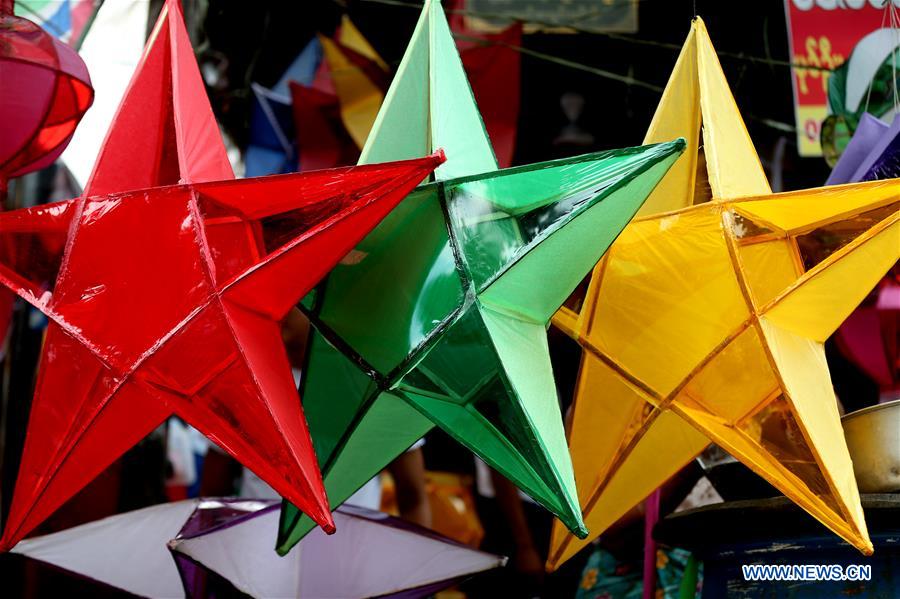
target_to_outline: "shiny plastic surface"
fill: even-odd
[[[359,239],[440,161],[435,157],[418,161],[266,178],[150,189],[109,196],[98,196],[24,212],[14,211],[0,215],[0,235],[15,230],[12,255],[0,257],[0,280],[50,317],[22,465],[3,545],[7,547],[50,513],[114,459],[174,412],[327,524],[327,508],[313,498],[325,498],[280,337],[279,320]],[[60,228],[69,219],[67,245],[60,243]],[[44,283],[61,262],[52,291]],[[50,257],[47,269],[33,262]]]
[[[546,343],[545,326],[551,315],[601,255],[680,152],[684,142],[605,153],[496,172],[496,162],[440,4],[427,3],[362,154],[362,162],[401,158],[439,146],[447,148],[449,161],[435,172],[437,183],[419,188],[367,237],[305,304],[315,327],[303,387],[304,403],[332,505],[338,505],[436,423],[583,534]],[[310,530],[311,522],[286,503],[278,549],[285,553]]]
[[[27,19],[0,12],[0,124],[0,181],[48,166],[65,148],[81,118],[93,102],[94,93],[85,64],[73,49],[54,38]]]
[[[340,502],[429,428],[431,420],[577,529],[577,507],[565,484],[570,477],[546,341],[546,323],[578,281],[602,253],[680,151],[682,142],[673,143],[603,153],[427,185],[415,192],[343,261],[320,287],[306,308],[316,330],[301,392],[331,501]],[[399,412],[413,408],[429,419],[396,416],[386,436],[372,434],[361,455],[355,456],[354,436],[365,436],[384,394]],[[336,467],[343,472],[340,489],[327,484]]]
[[[438,146],[446,148],[448,161],[435,172],[436,181],[415,191],[339,265],[303,304],[315,328],[302,389],[304,406],[332,505],[338,505],[436,424],[560,517],[576,532],[584,535],[547,346],[546,326],[553,313],[589,271],[683,149],[683,141],[601,153],[499,171],[440,5],[428,2],[362,155],[363,161],[399,158]],[[310,529],[311,523],[286,504],[278,549],[285,553]]]
[[[178,1],[168,0],[108,137],[88,188],[95,191],[76,200],[1,214],[0,282],[46,314],[50,321],[42,354],[21,465],[0,547],[7,550],[122,454],[172,414],[179,415],[313,517],[323,528],[334,529],[328,504],[280,334],[280,319],[368,232],[444,159],[441,154],[410,161],[256,179],[230,180],[231,174],[181,17]],[[172,116],[156,129],[133,128],[136,108]],[[110,189],[131,180],[156,186],[109,194]],[[145,144],[153,150],[135,163],[131,149]],[[183,185],[162,186],[170,176],[191,182]]]
[[[255,500],[228,498],[204,498],[157,504],[22,541],[12,552],[79,577],[90,579],[117,591],[116,596],[174,599],[222,597],[218,590],[226,587],[217,580],[229,581],[230,595],[264,598],[361,598],[366,597],[423,598],[479,572],[504,565],[507,558],[474,550],[443,536],[384,513],[352,506],[339,508],[334,515],[338,530],[337,535],[311,534],[299,548],[283,559],[270,546],[278,523],[278,503],[273,500]]]
[[[659,186],[673,192],[667,197],[656,196],[658,213],[641,216],[628,225],[595,270],[579,310],[562,309],[553,320],[582,344],[582,360],[569,443],[590,537],[579,541],[556,522],[552,536],[548,568],[555,569],[680,469],[713,440],[862,552],[872,552],[821,342],[833,332],[900,255],[900,181],[891,181],[770,194],[705,30],[697,18],[647,137],[657,130],[690,132],[702,117],[705,155],[713,201],[696,205],[696,177],[689,171],[673,169],[674,180],[667,179]],[[815,234],[839,226],[847,233],[840,244],[818,249],[812,262],[799,241],[835,237]]]

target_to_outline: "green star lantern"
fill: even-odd
[[[361,155],[361,164],[420,156],[444,147],[448,160],[435,171],[435,181],[418,186],[304,301],[302,307],[314,326],[300,395],[332,506],[336,507],[436,424],[556,515],[579,537],[588,534],[582,521],[547,345],[546,330],[549,319],[605,252],[683,150],[683,141],[605,152],[503,170],[498,167],[444,15],[438,2],[426,2],[412,39]],[[310,519],[285,502],[277,550],[284,554],[314,526]]]

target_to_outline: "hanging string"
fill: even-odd
[[[453,37],[458,40],[477,43],[482,46],[500,46],[540,60],[592,74],[600,77],[661,94],[664,90],[663,86],[641,80],[629,75],[623,75],[572,60],[546,53],[503,42],[476,37],[458,33],[453,33]],[[782,132],[795,133],[796,127],[783,122],[749,113],[743,113],[744,117],[748,120],[760,123],[765,126]],[[340,70],[363,70],[357,65],[347,65]],[[397,64],[392,65],[395,69]]]
[[[499,46],[548,62],[597,75],[609,79],[621,82],[625,84],[650,90],[659,93],[664,91],[664,87],[637,79],[628,75],[623,75],[560,57],[508,43],[480,38],[457,33],[453,33],[453,38],[464,41],[477,43],[484,46]]]
[[[458,14],[488,20],[501,20],[511,22],[518,22],[552,28],[558,28],[563,27],[582,34],[599,36],[629,44],[664,48],[679,52],[683,45],[674,43],[643,39],[627,35],[584,28],[573,22],[565,21],[546,21],[535,19],[517,18],[507,14],[490,13],[465,9],[448,9],[444,11],[449,14]],[[827,67],[802,64],[789,61],[716,50],[716,54],[721,58],[725,58],[752,63],[810,70],[832,71]],[[423,3],[407,0],[357,0],[361,2],[421,10]],[[620,3],[631,3],[633,0],[611,0]],[[343,0],[332,0],[338,2]]]
[[[635,78],[629,75],[624,75],[561,57],[504,42],[466,35],[454,32],[453,37],[458,40],[476,43],[482,46],[500,46],[534,58],[569,68],[589,73],[600,77],[661,94],[665,90],[662,86]],[[746,119],[778,131],[789,133],[796,133],[796,127],[787,123],[749,113],[742,113]],[[360,0],[365,2],[421,9],[421,4],[399,0]],[[469,15],[486,16],[516,21],[504,15],[489,15],[467,11],[445,10],[449,13],[460,13]],[[624,41],[633,41],[637,43],[648,43],[680,50],[682,46],[671,44],[650,42],[624,37]],[[733,55],[734,57],[752,61],[754,57],[746,57],[742,55]],[[757,59],[761,62],[774,63],[780,62],[762,59]],[[347,69],[361,69],[357,65],[346,66]],[[779,61],[786,65],[791,65],[785,61]],[[719,53],[720,56],[728,54]]]
[[[886,19],[888,15],[889,5],[892,6],[892,0],[885,0],[884,4],[882,5],[883,11],[881,24],[879,29],[883,30],[885,26]],[[867,88],[866,99],[865,103],[864,112],[868,112],[870,100],[871,93],[874,81],[874,76],[869,82]]]
[[[500,46],[542,60],[569,68],[589,73],[604,78],[620,82],[628,85],[642,88],[660,94],[664,91],[664,87],[635,78],[629,75],[623,75],[534,50],[511,44],[457,33],[453,33],[453,37],[458,40],[476,43],[483,46]],[[782,132],[795,133],[797,128],[787,123],[747,113],[743,113],[747,119]]]

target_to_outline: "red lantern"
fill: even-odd
[[[94,94],[86,66],[74,50],[51,36],[31,21],[13,15],[13,0],[0,0],[0,107],[0,198],[8,179],[42,168],[52,163],[68,144],[79,121],[92,103]]]

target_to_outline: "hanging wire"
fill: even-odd
[[[678,51],[683,47],[679,44],[638,38],[627,35],[587,28],[581,26],[574,22],[566,21],[549,21],[527,18],[517,18],[508,14],[490,13],[465,9],[448,9],[444,12],[451,14],[457,14],[489,20],[501,20],[550,27],[563,27],[579,33],[603,37],[635,45],[642,45],[663,48]],[[715,51],[719,57],[754,63],[810,70],[832,71],[827,67],[808,65],[782,60],[730,52]],[[423,3],[407,0],[357,0],[361,2],[421,10]],[[632,0],[620,0],[624,3],[630,3]],[[345,5],[344,0],[334,0]]]
[[[892,0],[886,0],[882,6],[883,10],[882,19],[880,27],[882,31],[885,27],[885,23],[890,9],[893,5]],[[871,93],[875,78],[874,76],[868,83],[866,97],[864,112],[868,112]],[[893,22],[893,15],[891,15],[892,19]]]
[[[623,75],[560,57],[533,50],[516,45],[457,33],[453,33],[453,37],[458,40],[477,43],[482,46],[500,46],[542,60],[569,68],[589,73],[604,78],[620,82],[631,86],[643,88],[659,94],[663,93],[664,87],[635,78],[629,75]],[[796,133],[796,127],[786,123],[744,112],[745,117],[775,130],[792,133]]]
[[[622,83],[626,85],[642,88],[660,94],[664,91],[664,87],[626,75],[616,73],[565,58],[504,42],[467,35],[453,32],[453,37],[458,40],[475,43],[482,46],[500,46],[534,58]],[[781,132],[796,133],[796,127],[783,122],[749,113],[743,113],[747,119]],[[365,2],[421,9],[421,4],[399,0],[360,0]],[[447,10],[447,12],[524,22],[504,15],[492,15],[464,10]],[[624,40],[661,46],[680,50],[681,46],[673,44],[649,42],[632,38],[623,37]],[[763,59],[755,59],[755,61],[775,64],[779,62]],[[355,69],[361,68],[354,65],[346,68]],[[739,57],[753,61],[752,57]],[[343,4],[345,0],[333,0]],[[791,64],[780,60],[787,66]]]
[[[892,70],[892,79],[891,83],[894,112],[896,113],[900,112],[900,101],[898,101],[896,53],[900,42],[900,17],[897,13],[897,8],[892,0],[884,0],[882,5],[883,9],[882,20],[880,28],[881,30],[885,29],[886,20],[890,19],[888,23],[891,30],[894,43],[891,50]],[[872,77],[867,86],[866,98],[864,111],[868,112],[872,90],[876,78]]]
[[[511,50],[549,62],[570,68],[594,74],[609,79],[621,82],[625,84],[650,90],[659,93],[664,91],[663,87],[637,79],[628,75],[623,75],[560,57],[508,43],[455,33],[453,33],[453,37],[459,40],[477,43],[483,46],[498,46],[507,48]]]

